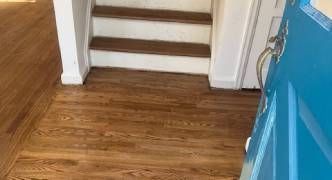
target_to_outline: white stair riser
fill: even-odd
[[[180,56],[168,56],[164,55],[142,54],[106,51],[92,50],[90,51],[91,59],[91,63],[93,67],[116,67],[134,69],[155,71],[168,72],[188,73],[193,74],[208,74],[210,58],[203,58]]]
[[[95,17],[93,19],[94,32],[94,36],[114,37],[138,39],[153,40],[171,41],[178,42],[183,42],[198,43],[209,44],[210,41],[211,27],[210,25],[203,25],[180,23],[174,23],[154,21],[131,20],[129,19],[105,18]]]
[[[96,3],[97,5],[118,6],[136,8],[158,9],[177,10],[182,11],[203,12],[211,12],[211,1],[213,0],[97,0]]]

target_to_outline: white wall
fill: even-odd
[[[214,21],[212,45],[212,60],[210,68],[210,72],[209,77],[211,86],[216,88],[237,89],[239,88],[237,82],[241,73],[239,71],[241,65],[242,59],[242,55],[244,51],[246,41],[246,37],[248,29],[253,1],[254,0],[214,0],[214,8],[213,15]]]
[[[83,84],[85,78],[89,70],[88,50],[90,21],[91,4],[91,0],[53,0],[57,26],[59,43],[61,54],[62,61],[63,71],[61,78],[63,84]]]

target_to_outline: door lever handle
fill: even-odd
[[[257,62],[256,67],[256,71],[259,84],[262,96],[261,105],[259,111],[258,110],[259,114],[260,115],[265,112],[265,111],[267,108],[267,98],[263,81],[263,68],[265,63],[270,55],[271,55],[272,59],[273,59],[278,63],[281,51],[280,50],[281,47],[278,46],[283,45],[285,44],[280,44],[279,41],[280,41],[278,36],[274,36],[269,39],[269,42],[273,43],[275,42],[276,43],[276,47],[274,49],[270,47],[267,47],[260,55]]]
[[[258,59],[256,66],[256,71],[259,84],[262,96],[261,105],[258,112],[259,112],[259,116],[260,115],[265,112],[265,111],[267,108],[267,98],[264,87],[263,80],[263,68],[266,61],[269,56],[275,54],[275,50],[270,47],[268,47],[261,53]]]
[[[280,34],[276,36],[271,37],[269,40],[270,43],[275,43],[275,47],[274,48],[268,47],[261,53],[259,57],[257,62],[256,67],[257,76],[262,95],[261,105],[259,110],[259,114],[257,115],[260,115],[266,111],[267,107],[267,98],[263,82],[263,75],[262,73],[264,65],[268,57],[271,55],[273,60],[275,60],[277,64],[278,63],[280,58],[283,54],[285,50],[286,42],[286,38],[288,34],[288,21],[286,21],[286,23],[282,29]]]

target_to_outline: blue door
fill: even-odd
[[[241,180],[332,180],[332,20],[311,6],[309,0],[289,0],[287,3],[279,35],[271,40],[276,42],[275,47],[266,49],[262,54],[258,62],[257,68],[258,76],[261,77],[261,67],[265,60],[272,55],[268,78],[263,91],[261,101],[246,158],[243,166]]]

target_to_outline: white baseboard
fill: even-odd
[[[67,85],[83,85],[86,78],[89,72],[89,68],[88,67],[84,69],[83,72],[76,74],[68,74],[62,73],[61,76],[61,80],[62,84]]]
[[[82,77],[80,75],[66,74],[63,73],[61,76],[61,80],[62,84],[67,85],[82,85],[84,81]]]
[[[189,73],[192,74],[208,74],[210,58],[200,58],[196,57],[176,56],[157,55],[147,54],[140,54],[120,52],[105,51],[91,50],[91,61],[93,67],[117,67],[124,68],[145,70],[167,72]]]
[[[232,79],[233,78],[218,79],[214,79],[214,78],[210,76],[209,78],[210,84],[210,86],[214,88],[227,89],[235,89],[233,90],[237,89],[236,84],[236,80]]]

